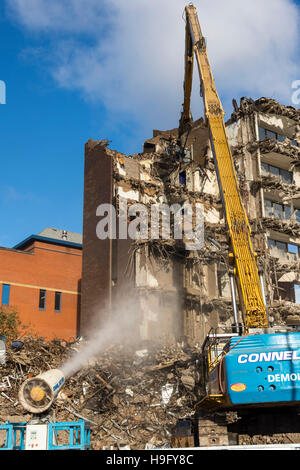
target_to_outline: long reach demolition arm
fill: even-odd
[[[246,333],[251,328],[265,328],[269,326],[267,309],[264,300],[256,258],[251,239],[251,231],[248,219],[242,201],[233,160],[226,133],[224,118],[225,114],[215,86],[214,80],[208,58],[205,39],[202,34],[195,6],[190,5],[185,8],[186,14],[186,43],[185,64],[184,103],[179,128],[180,137],[188,128],[192,120],[190,109],[190,105],[192,85],[194,53],[197,61],[201,85],[201,95],[204,101],[204,108],[210,131],[210,139],[217,172],[219,186],[223,204],[229,237],[230,251],[229,260],[237,283],[241,307],[244,317]]]

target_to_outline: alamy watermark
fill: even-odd
[[[296,80],[292,82],[292,84],[291,88],[296,90],[294,92],[292,95],[292,96],[291,100],[294,105],[299,105],[300,103],[300,80]]]
[[[6,104],[6,83],[4,81],[0,80],[0,104]]]
[[[204,245],[204,220],[202,204],[196,203],[192,205],[188,203],[168,205],[166,204],[151,204],[150,207],[140,203],[128,205],[126,200],[120,198],[118,215],[116,209],[112,204],[103,204],[99,205],[96,211],[96,216],[101,218],[97,224],[96,229],[97,236],[100,240],[111,239],[154,240],[183,240],[186,250],[200,250]]]

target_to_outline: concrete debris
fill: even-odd
[[[195,386],[195,381],[194,377],[185,373],[181,376],[181,381],[187,390],[194,390]]]
[[[174,387],[175,386],[171,384],[167,384],[162,387],[162,402],[164,405],[168,404],[173,393]]]
[[[259,148],[262,154],[265,154],[273,152],[275,153],[279,153],[292,158],[294,160],[289,163],[297,163],[300,158],[300,151],[298,147],[295,147],[288,139],[284,142],[279,142],[271,138],[258,142],[253,142],[247,146],[249,151],[255,151]]]
[[[274,177],[266,177],[264,176],[261,178],[251,182],[251,189],[255,195],[259,189],[264,188],[266,192],[274,190],[279,192],[283,198],[283,202],[290,200],[290,198],[295,198],[295,196],[300,197],[299,190],[297,186],[293,184],[286,184],[280,181]]]
[[[148,343],[146,348],[142,346],[137,350],[133,348],[113,345],[95,359],[94,367],[87,366],[75,375],[68,379],[52,408],[40,417],[47,420],[70,421],[78,418],[90,421],[92,430],[91,441],[94,449],[110,448],[110,446],[130,445],[131,449],[144,449],[147,443],[157,447],[170,443],[173,429],[179,419],[189,418],[194,415],[194,405],[197,401],[196,360],[200,350],[179,344],[161,348],[156,345]],[[19,421],[29,422],[34,416],[27,413],[17,401],[17,396],[20,386],[29,375],[34,376],[46,369],[59,367],[63,360],[71,355],[76,344],[63,346],[60,342],[47,342],[25,339],[22,351],[15,351],[9,348],[7,362],[0,370],[0,383],[3,387],[0,393],[0,419],[2,424],[13,415],[18,415]],[[136,351],[148,352],[140,357]]]
[[[300,223],[294,220],[289,220],[287,221],[278,219],[262,218],[260,221],[261,226],[263,231],[267,230],[265,229],[270,229],[284,233],[292,237],[299,238],[300,236]]]
[[[148,354],[148,350],[146,349],[138,351],[135,352],[135,353],[138,357],[143,358],[147,356]]]
[[[300,123],[300,111],[292,106],[286,106],[282,105],[274,99],[263,97],[255,101],[250,98],[242,97],[240,101],[240,105],[239,107],[235,101],[234,109],[235,109],[231,116],[231,120],[235,121],[241,118],[254,112],[258,112],[283,116],[285,116],[299,123]]]
[[[277,325],[286,325],[284,324],[293,325],[299,325],[300,316],[299,307],[291,302],[285,302],[275,301],[272,306],[269,310],[270,315],[275,318]]]

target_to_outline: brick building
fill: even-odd
[[[29,326],[36,334],[47,339],[59,338],[68,340],[74,338],[78,335],[78,329],[80,309],[81,276],[82,262],[82,235],[57,229],[47,228],[37,235],[32,235],[18,244],[12,249],[0,247],[0,298],[2,307],[16,309],[23,324]]]

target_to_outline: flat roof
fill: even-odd
[[[75,248],[82,249],[82,243],[77,243],[57,238],[52,238],[39,235],[31,235],[13,247],[14,250],[20,250],[35,241],[39,241],[43,242],[62,246],[66,246]]]

